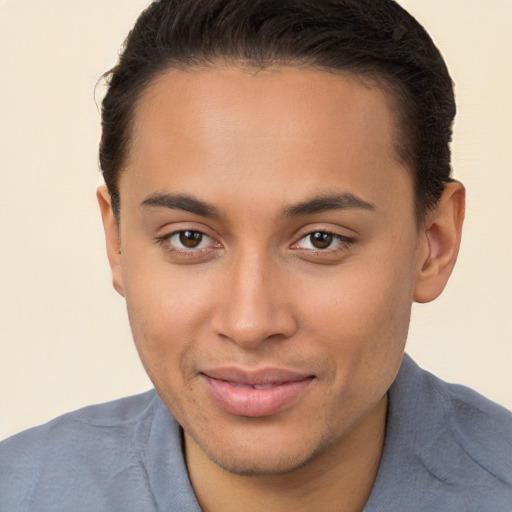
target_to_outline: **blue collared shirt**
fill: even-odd
[[[154,390],[140,395],[86,408],[60,417],[46,424],[18,434],[0,444],[0,512],[93,512],[132,511],[201,512],[188,477],[183,454],[181,429]],[[397,378],[389,391],[389,409],[385,446],[376,481],[363,512],[512,512],[512,414],[466,387],[447,384],[419,368],[409,357],[405,356]]]

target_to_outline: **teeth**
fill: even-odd
[[[231,385],[238,388],[251,389],[255,389],[260,390],[269,389],[277,386],[281,384],[282,383],[278,383],[258,384],[254,384],[254,385],[242,383],[234,382],[230,382]]]
[[[245,384],[233,382],[231,384],[236,387],[241,388],[251,388],[254,387],[249,384]]]

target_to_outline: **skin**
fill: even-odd
[[[377,87],[371,87],[356,78],[291,67],[254,70],[222,65],[186,71],[169,70],[152,81],[137,105],[129,154],[120,178],[120,225],[115,220],[106,188],[98,190],[115,289],[125,297],[135,342],[143,363],[160,396],[184,428],[186,458],[192,483],[203,510],[338,510],[362,510],[375,479],[384,439],[388,390],[399,369],[405,346],[412,301],[427,302],[439,296],[448,279],[458,252],[464,208],[464,190],[458,182],[448,185],[438,206],[419,227],[415,218],[411,173],[399,159],[394,149],[398,131],[388,96]],[[211,368],[230,366],[248,369],[279,368],[314,376],[303,393],[275,413],[254,417],[227,412],[209,393],[202,374]],[[192,231],[199,243],[196,248],[183,245],[183,231]],[[327,241],[321,248],[310,236],[316,232]],[[326,204],[325,198],[343,195],[344,201]],[[311,200],[316,198],[323,208],[312,212]],[[201,211],[191,199],[208,203]]]

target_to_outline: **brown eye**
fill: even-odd
[[[166,252],[172,253],[176,257],[181,257],[200,258],[209,255],[213,255],[212,250],[222,248],[222,245],[217,242],[211,237],[201,231],[189,229],[184,229],[175,231],[157,238],[156,240]],[[188,261],[193,261],[189,259]]]
[[[179,239],[180,244],[185,247],[191,249],[197,248],[201,243],[203,239],[203,234],[199,232],[195,231],[190,231],[182,231],[178,233]]]
[[[309,235],[311,246],[317,249],[325,249],[331,246],[334,239],[334,235],[330,233],[322,232],[316,232]]]
[[[327,231],[322,231],[311,231],[307,234],[303,235],[301,239],[291,246],[292,249],[298,249],[302,250],[302,255],[306,256],[313,257],[317,258],[334,257],[334,255],[338,255],[346,250],[355,242],[354,238],[349,237],[339,234]]]

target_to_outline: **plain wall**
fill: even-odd
[[[100,117],[93,97],[101,98],[101,87],[95,92],[95,84],[100,75],[115,63],[118,48],[145,2],[140,0],[0,0],[0,437],[4,437],[72,409],[148,389],[150,385],[133,346],[123,300],[112,289],[94,191],[100,180],[97,163]],[[468,195],[467,221],[458,266],[443,296],[432,304],[414,307],[408,351],[421,365],[449,381],[464,383],[512,409],[512,208],[512,97],[509,91],[512,80],[512,1],[506,0],[405,0],[400,2],[425,25],[443,52],[455,81],[459,109],[453,146],[455,176],[466,184]]]

